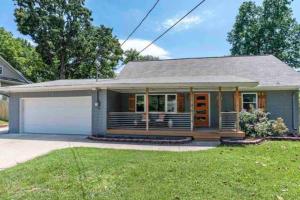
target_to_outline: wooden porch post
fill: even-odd
[[[146,93],[145,91],[146,95],[145,105],[146,107],[146,118],[145,116],[146,120],[146,131],[150,130],[149,129],[149,88],[146,88]]]
[[[193,89],[194,88],[190,87],[190,120],[191,122],[190,127],[191,133],[194,129],[194,100]]]
[[[239,109],[240,107],[239,103],[240,105],[239,94],[239,89],[240,88],[236,87],[235,94],[235,111],[237,112],[236,119],[236,132],[239,132],[240,127],[239,126],[239,120],[240,122],[239,117],[239,111],[240,113]]]
[[[222,100],[221,87],[219,87],[218,98],[218,105],[219,119],[219,131],[221,131],[222,127],[222,114],[221,116],[222,108]]]

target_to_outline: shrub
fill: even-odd
[[[289,131],[288,130],[288,129],[286,125],[285,124],[283,119],[279,117],[280,118],[278,118],[274,121],[273,121],[271,125],[272,133],[275,135],[281,135]]]
[[[263,137],[269,134],[270,134],[270,124],[268,120],[269,113],[263,112],[263,111],[259,109],[257,110],[252,111],[254,112],[250,112],[242,111],[240,114],[240,124],[241,130],[243,130],[246,134],[247,136],[256,137]]]
[[[269,120],[268,116],[269,117],[270,113],[262,111],[263,110],[258,109],[251,112],[242,111],[240,114],[240,125],[241,129],[245,132],[247,136],[256,137],[264,137],[272,135],[281,135],[287,132],[288,130],[282,118],[278,118],[275,120]]]

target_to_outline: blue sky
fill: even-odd
[[[244,0],[208,0],[194,12],[182,23],[166,35],[153,46],[148,49],[144,53],[166,58],[195,57],[212,56],[219,56],[228,55],[230,46],[226,40],[227,34],[231,29],[239,7]],[[86,6],[92,10],[93,23],[96,25],[102,24],[113,28],[113,32],[120,40],[125,39],[145,14],[152,6],[156,0],[86,0]],[[125,49],[132,48],[140,49],[145,46],[177,19],[183,15],[200,1],[198,0],[160,0],[157,6],[137,32],[124,47]],[[0,26],[13,33],[15,36],[24,38],[17,30],[13,14],[14,6],[12,0],[0,0]],[[294,0],[292,5],[294,13],[294,17],[300,22],[300,0]],[[257,4],[261,4],[262,0],[255,0]]]

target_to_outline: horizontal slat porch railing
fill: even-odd
[[[191,123],[190,120],[190,113],[149,113],[149,130],[190,130]],[[122,112],[108,112],[108,129],[127,129],[142,130],[146,130],[146,113]]]
[[[146,128],[146,120],[145,113],[125,112],[109,112],[108,115],[108,128],[111,129],[128,129],[145,130]]]
[[[238,121],[237,123],[237,112],[221,112],[221,130],[236,130],[238,126],[237,125]]]
[[[152,130],[190,130],[191,123],[190,119],[191,121],[190,113],[149,113],[149,129]]]

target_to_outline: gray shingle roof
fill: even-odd
[[[300,74],[274,56],[241,56],[237,57],[222,57],[200,58],[174,59],[155,61],[129,62],[116,79],[101,79],[97,82],[93,79],[61,80],[38,83],[14,86],[0,89],[4,92],[19,91],[29,89],[42,89],[44,90],[63,87],[70,88],[78,88],[113,87],[117,88],[128,87],[140,87],[160,86],[184,86],[212,86],[233,87],[231,86],[253,87],[257,86],[283,88],[287,87],[300,88]]]
[[[250,80],[254,80],[259,82],[259,86],[300,86],[300,74],[290,67],[272,55],[268,55],[264,56],[238,56],[198,58],[174,59],[155,61],[129,62],[121,72],[118,77],[118,79],[126,79],[164,77],[174,77],[175,80],[178,77],[199,77],[199,81],[203,77],[211,76],[212,77],[219,78],[229,75]]]

